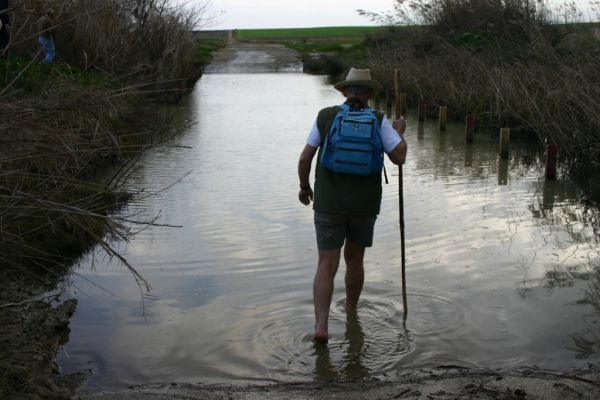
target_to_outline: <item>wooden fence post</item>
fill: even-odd
[[[419,97],[418,104],[418,120],[419,122],[423,122],[425,119],[425,101],[423,97]]]
[[[500,133],[500,157],[507,160],[509,153],[510,128],[501,128]]]
[[[473,142],[474,138],[474,134],[476,122],[476,119],[474,115],[468,115],[466,118],[466,142],[470,143]]]
[[[440,106],[439,111],[439,129],[440,131],[444,131],[446,130],[447,120],[447,106]]]
[[[558,152],[558,146],[555,144],[546,144],[546,157],[545,176],[547,180],[554,180],[556,179]]]

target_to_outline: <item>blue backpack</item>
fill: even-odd
[[[381,127],[376,115],[370,108],[366,108],[361,111],[351,111],[347,103],[337,106],[342,109],[336,115],[329,131],[325,138],[321,159],[321,165],[328,170],[341,173],[366,176],[381,173],[384,161],[383,148],[380,135]]]

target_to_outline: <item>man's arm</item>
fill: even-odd
[[[310,174],[312,161],[317,151],[318,147],[314,147],[307,144],[304,148],[300,156],[298,167],[298,174],[300,183],[300,187],[299,198],[300,202],[305,205],[309,205],[313,198],[313,191],[310,185]]]
[[[403,141],[397,145],[391,152],[387,153],[387,154],[389,158],[392,162],[393,163],[397,165],[401,165],[404,164],[406,157],[407,151],[407,147],[406,142]]]

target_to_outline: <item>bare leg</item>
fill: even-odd
[[[341,249],[335,250],[319,250],[319,259],[317,269],[314,280],[313,291],[315,314],[315,326],[314,339],[324,341],[328,339],[328,319],[334,286],[334,279],[339,265]]]
[[[365,252],[365,248],[347,240],[344,249],[344,255],[346,266],[345,284],[346,286],[346,311],[351,312],[356,310],[360,295],[363,287],[364,279],[364,270],[363,261]]]

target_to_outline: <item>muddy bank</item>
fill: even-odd
[[[69,320],[76,307],[76,300],[61,303],[46,294],[59,286],[75,260],[99,242],[110,252],[104,239],[125,240],[129,237],[129,227],[110,213],[132,196],[123,186],[127,178],[127,170],[135,165],[138,156],[156,143],[178,131],[170,125],[172,113],[168,108],[149,107],[150,101],[137,92],[116,93],[108,87],[82,85],[79,76],[64,75],[62,67],[41,67],[33,71],[42,73],[43,96],[27,93],[0,102],[0,217],[0,391],[0,399],[54,399],[70,397],[70,378],[60,377],[55,360],[57,352],[67,340]],[[96,178],[107,168],[115,168],[109,183]]]
[[[184,385],[179,384],[134,388],[120,392],[90,394],[82,393],[76,397],[81,400],[118,400],[155,399],[178,400],[183,399],[238,400],[287,398],[292,400],[325,399],[373,400],[378,399],[428,399],[439,400],[462,399],[485,399],[494,400],[527,399],[561,400],[576,399],[597,399],[600,395],[600,373],[596,371],[578,372],[571,375],[556,375],[535,370],[511,371],[470,370],[455,368],[439,368],[408,373],[395,382],[357,382],[341,383],[335,382],[245,386]]]
[[[105,239],[122,240],[129,236],[127,227],[109,216],[111,211],[130,196],[119,188],[129,169],[134,168],[136,157],[168,132],[171,113],[157,110],[157,104],[180,101],[200,77],[213,49],[221,45],[217,42],[197,44],[188,35],[188,15],[180,9],[151,9],[152,18],[139,18],[131,8],[108,1],[81,1],[66,8],[56,0],[43,4],[59,11],[52,29],[60,53],[52,65],[35,63],[35,22],[41,10],[36,4],[11,8],[11,19],[15,28],[7,51],[0,62],[0,221],[0,399],[52,399],[69,398],[74,377],[60,377],[55,360],[57,352],[68,338],[70,317],[77,304],[74,299],[61,303],[45,294],[59,285],[74,260],[91,247]],[[95,175],[112,166],[121,168],[111,182],[98,182]]]
[[[59,303],[55,296],[39,297],[42,290],[23,286],[11,285],[4,280],[0,297],[0,325],[2,329],[0,335],[0,399],[69,399],[82,374],[59,377],[59,370],[55,360],[56,354],[69,337],[69,319],[76,309],[77,301],[73,299]]]

